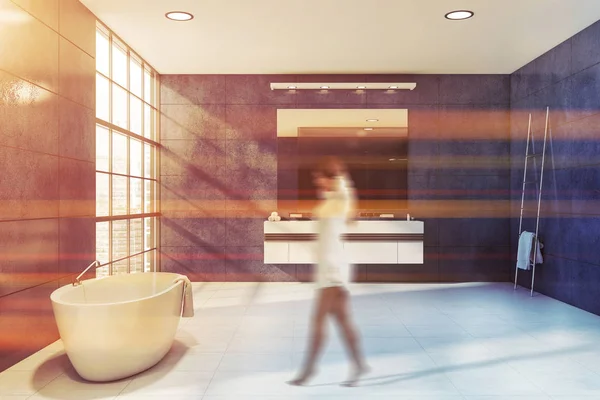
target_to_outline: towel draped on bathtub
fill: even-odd
[[[193,294],[192,290],[192,286],[190,280],[185,276],[181,276],[176,279],[174,283],[183,282],[183,287],[182,310],[182,317],[186,318],[190,318],[194,316]]]

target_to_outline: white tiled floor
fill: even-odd
[[[296,284],[211,283],[194,285],[196,313],[193,319],[183,319],[171,352],[157,366],[135,377],[107,384],[93,384],[82,381],[72,369],[59,341],[8,370],[0,374],[0,400],[42,399],[89,400],[113,399],[224,400],[296,400],[312,398],[331,400],[354,399],[481,400],[588,400],[600,398],[600,318],[541,295],[531,298],[524,288],[514,292],[510,284],[402,285],[356,285],[352,287],[355,316],[372,372],[357,388],[340,387],[348,368],[346,355],[333,325],[329,327],[329,341],[316,378],[308,387],[291,387],[284,382],[294,376],[305,354],[309,328],[308,324],[314,292],[312,285]]]

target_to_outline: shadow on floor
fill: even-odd
[[[45,377],[50,373],[58,369],[63,372],[59,376],[65,376],[73,383],[79,387],[75,388],[78,392],[77,397],[78,400],[87,400],[104,399],[107,397],[106,392],[100,390],[103,386],[107,387],[119,382],[125,382],[151,373],[157,380],[169,374],[183,357],[190,350],[187,345],[176,339],[171,348],[164,358],[154,366],[133,376],[110,382],[91,382],[84,379],[78,374],[65,353],[60,354],[47,360],[36,369],[33,378],[32,387],[37,391],[41,391],[51,385]],[[69,388],[61,388],[62,390],[52,391],[54,390],[44,390],[44,398],[54,398],[60,400],[65,399],[65,391],[69,391]]]

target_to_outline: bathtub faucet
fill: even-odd
[[[81,283],[80,279],[88,270],[94,266],[98,267],[99,265],[100,267],[100,262],[97,260],[93,262],[78,276],[77,276],[73,282],[73,286],[77,286],[82,284]]]

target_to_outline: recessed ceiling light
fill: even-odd
[[[176,21],[188,21],[194,18],[192,14],[186,12],[180,11],[173,11],[165,14],[165,16],[169,19]]]
[[[363,129],[366,131],[371,131],[374,129],[372,127],[368,127]]]
[[[295,89],[298,87],[294,86],[288,86],[288,89]]]
[[[457,10],[447,13],[445,16],[446,19],[453,20],[463,20],[468,19],[474,16],[474,12],[467,10]]]
[[[357,89],[366,89],[366,86],[358,86]]]
[[[398,89],[398,86],[390,86],[389,89]]]
[[[376,119],[368,119],[365,121],[370,122],[377,122],[380,120]]]
[[[329,86],[322,86],[319,88],[324,89],[329,89]]]

